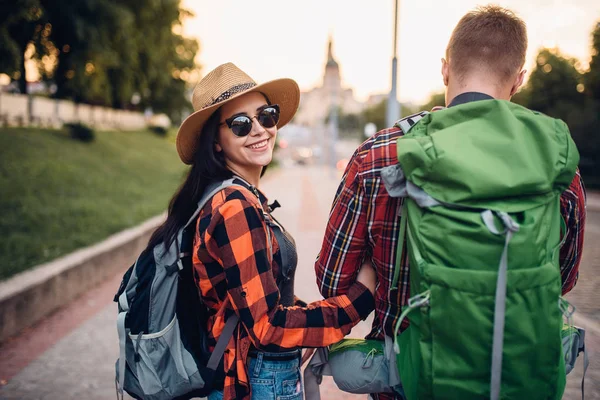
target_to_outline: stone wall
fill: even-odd
[[[0,92],[0,126],[36,126],[52,128],[60,128],[63,124],[80,122],[98,129],[117,129],[132,130],[144,128],[147,124],[143,113],[82,104],[77,104],[70,101],[53,99],[31,95],[29,99],[27,95],[4,93]],[[28,110],[31,106],[31,118]]]

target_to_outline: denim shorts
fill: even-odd
[[[258,352],[256,357],[248,357],[248,372],[252,393],[252,398],[259,400],[303,400],[303,389],[301,380],[300,365],[301,351],[297,351],[280,353]],[[222,391],[214,391],[208,396],[208,400],[223,400],[223,395]],[[284,358],[287,360],[275,360],[278,358]],[[297,356],[290,360],[290,356]]]

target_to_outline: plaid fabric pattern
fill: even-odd
[[[560,265],[562,281],[562,294],[564,295],[573,289],[579,276],[579,266],[581,259],[583,249],[585,221],[586,217],[586,195],[585,188],[578,168],[574,178],[568,189],[561,196],[561,213],[565,221],[567,228],[565,243],[560,250]]]
[[[345,294],[309,304],[305,307],[296,306],[286,307],[279,305],[279,293],[276,281],[281,263],[281,256],[274,232],[270,231],[271,243],[267,242],[267,225],[261,209],[256,195],[249,190],[239,187],[229,187],[216,194],[200,213],[197,225],[193,258],[195,278],[200,290],[203,300],[214,314],[207,322],[213,346],[223,330],[227,317],[235,313],[239,315],[240,323],[224,354],[224,366],[226,373],[224,388],[224,399],[249,399],[251,395],[247,369],[247,355],[252,346],[261,350],[274,352],[290,350],[299,347],[322,347],[339,341],[362,319],[366,318],[374,307],[374,299],[368,289],[359,283],[352,284]],[[266,209],[266,198],[260,193],[260,200]],[[273,259],[270,260],[269,244],[273,250]]]
[[[380,169],[397,163],[396,141],[403,133],[401,129],[395,127],[382,130],[364,142],[355,152],[349,162],[334,199],[321,250],[315,264],[317,283],[324,298],[347,293],[355,279],[357,271],[366,257],[371,260],[377,272],[378,282],[375,294],[375,316],[369,338],[383,339],[386,333],[392,337],[394,327],[400,315],[402,306],[406,305],[410,296],[408,260],[404,252],[397,290],[390,290],[393,278],[402,204],[402,199],[389,197],[380,177]],[[577,280],[583,245],[585,217],[585,190],[578,170],[571,184],[561,197],[561,212],[567,226],[567,239],[560,251],[560,263],[564,294],[573,288]],[[393,399],[391,395],[379,394],[374,399]],[[400,330],[408,328],[408,320],[404,320]]]

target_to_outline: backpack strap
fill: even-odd
[[[394,126],[402,129],[404,134],[408,133],[413,126],[421,119],[429,113],[428,111],[423,111],[403,118],[397,121]]]
[[[584,391],[585,377],[589,364],[589,360],[587,351],[585,345],[585,332],[582,328],[578,328],[580,332],[581,336],[582,345],[580,349],[584,354],[583,373],[581,384],[581,386],[582,400],[584,400]]]
[[[126,338],[129,331],[125,326],[126,318],[130,308],[127,296],[127,286],[129,286],[129,280],[125,288],[118,299],[119,308],[121,309],[117,317],[117,330],[119,341],[120,356],[118,360],[118,379],[115,383],[117,391],[117,399],[120,395],[123,400],[124,383],[126,364]],[[133,277],[139,260],[139,257],[134,264],[132,276],[130,276],[130,281]]]
[[[230,186],[241,186],[251,191],[257,196],[259,205],[265,217],[265,212],[260,200],[258,193],[254,187],[243,179],[237,176],[221,182],[216,182],[208,186],[198,204],[198,208],[186,225],[186,227],[196,219],[201,209],[203,208],[207,201],[220,191]],[[208,368],[214,371],[218,368],[221,359],[225,351],[226,347],[232,336],[239,320],[238,314],[234,314],[227,319],[225,326],[215,346],[207,364]],[[272,247],[270,241],[270,234],[268,226],[267,229],[267,238],[269,245],[270,255],[272,260]]]
[[[231,186],[240,186],[253,192],[258,197],[256,189],[250,184],[240,177],[234,176],[235,177],[219,182],[214,182],[208,185],[198,203],[197,209],[185,225],[183,229],[191,225],[197,218],[201,210],[212,197],[224,189]],[[228,318],[206,366],[215,372],[218,367],[227,345],[233,335],[235,328],[239,320],[238,314],[234,314]],[[179,255],[178,265],[179,269],[183,269],[182,258],[189,255],[183,250]],[[272,248],[270,241],[269,229],[267,227],[267,235],[269,242],[269,248],[272,254]],[[258,202],[264,215],[265,212],[259,198]]]
[[[218,367],[227,345],[233,335],[234,331],[239,319],[238,315],[234,313],[234,314],[227,319],[225,326],[208,361],[207,367],[215,372]]]
[[[487,210],[481,213],[483,221],[490,232],[496,235],[505,235],[505,243],[499,266],[495,297],[495,303],[493,333],[491,373],[490,400],[498,400],[500,396],[502,365],[503,347],[506,306],[507,273],[508,265],[508,246],[514,234],[519,231],[519,226],[507,213],[501,212],[494,212]],[[494,223],[494,214],[501,220],[505,227],[503,231],[498,230]]]
[[[196,221],[201,210],[212,197],[224,189],[231,186],[240,186],[252,191],[253,186],[241,178],[236,176],[226,180],[211,183],[206,188],[202,196],[197,204],[197,208],[182,229],[182,242],[186,242],[183,239],[186,229]],[[178,270],[183,270],[183,264],[182,259],[191,256],[191,249],[184,248],[184,244],[176,243],[179,250],[177,262],[168,268],[168,273],[172,273]],[[262,210],[262,206],[259,199],[259,203]]]
[[[226,180],[218,182],[214,182],[208,185],[204,191],[204,192],[197,204],[198,204],[197,208],[186,224],[185,223],[184,228],[188,227],[198,216],[200,212],[204,206],[215,194],[224,189],[230,186],[234,186],[234,180],[237,178],[231,178]]]

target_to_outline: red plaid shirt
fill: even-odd
[[[276,281],[281,262],[279,246],[271,227],[267,227],[257,196],[247,189],[240,187],[229,187],[217,193],[201,211],[198,219],[194,246],[193,261],[195,277],[204,302],[214,312],[207,322],[213,347],[224,328],[227,317],[235,313],[239,316],[240,322],[224,354],[225,381],[224,386],[224,399],[249,399],[251,395],[247,369],[247,356],[251,346],[261,350],[275,352],[294,349],[300,347],[323,347],[341,340],[361,319],[365,319],[374,308],[373,297],[367,288],[358,282],[348,286],[345,294],[320,301],[314,302],[305,307],[284,307],[279,304],[279,292]],[[271,229],[272,259],[268,248],[267,229]],[[267,209],[267,199],[261,195],[262,206]]]
[[[402,199],[389,197],[380,177],[381,168],[397,164],[396,140],[404,133],[396,127],[382,130],[364,142],[355,152],[350,160],[334,199],[321,250],[315,265],[317,281],[321,294],[325,297],[337,296],[346,292],[355,280],[358,269],[365,258],[370,259],[376,269],[378,281],[375,294],[376,311],[371,333],[367,336],[383,340],[384,335],[393,336],[393,329],[400,315],[402,307],[407,304],[410,295],[409,284],[409,263],[405,251],[399,277],[398,290],[391,289],[396,261],[397,241],[399,234]],[[568,229],[567,238],[560,252],[560,265],[563,284],[563,294],[571,290],[576,283],[582,251],[585,216],[585,190],[578,170],[571,184],[561,197],[561,211]],[[408,327],[408,320],[404,320],[401,331]]]

